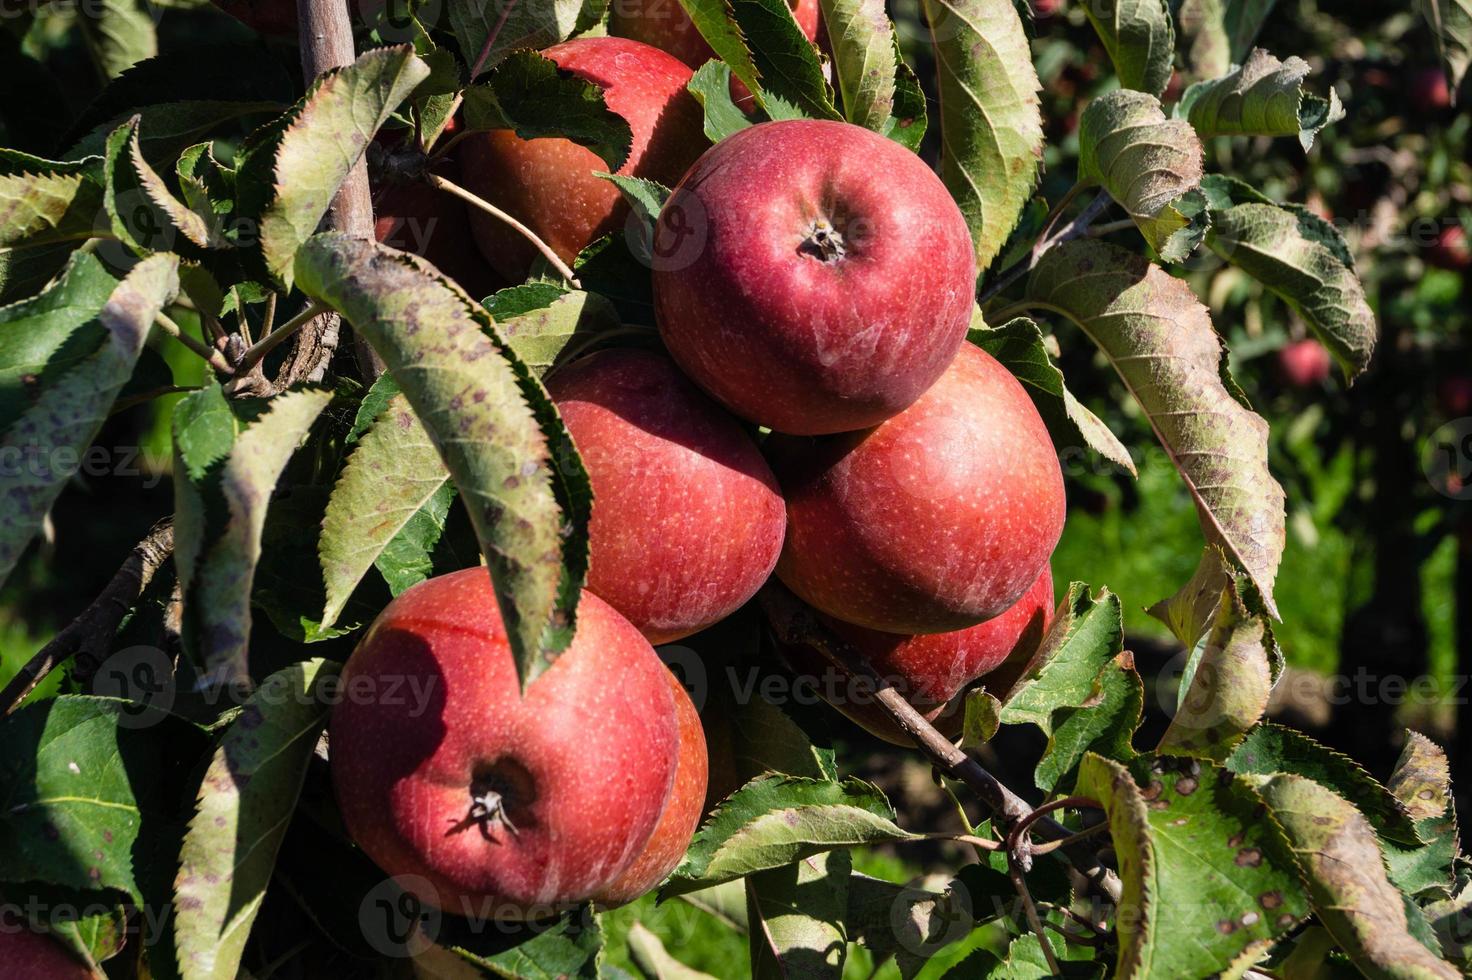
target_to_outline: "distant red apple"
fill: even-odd
[[[912,403],[943,373],[964,339],[972,308],[975,271],[972,241],[963,216],[939,179],[914,153],[867,129],[834,121],[796,120],[756,124],[725,139],[691,167],[661,212],[654,239],[654,295],[659,330],[674,358],[692,378],[738,415],[781,432],[805,435],[847,431],[879,423]]]
[[[863,656],[878,675],[899,692],[946,735],[958,733],[965,716],[961,705],[952,703],[969,685],[1007,663],[1030,658],[1046,632],[1054,611],[1052,577],[1046,565],[1041,574],[1019,601],[995,618],[964,630],[926,635],[898,635],[866,629],[823,616],[825,624]],[[844,675],[832,688],[835,695],[829,702],[845,716],[878,737],[902,746],[913,743],[866,690],[855,690],[853,678]],[[782,653],[798,676],[814,676],[819,692],[827,695],[829,674],[840,669],[809,647],[783,645]]]
[[[1332,368],[1332,357],[1322,343],[1312,338],[1304,338],[1290,343],[1281,348],[1278,354],[1279,367],[1286,382],[1295,388],[1310,388],[1319,386],[1329,379]]]
[[[216,0],[216,4],[221,10],[266,36],[295,37],[298,32],[298,16],[296,0]]]
[[[1451,106],[1451,92],[1444,72],[1438,67],[1425,67],[1412,72],[1409,79],[1409,90],[1412,103],[1419,112],[1426,113],[1438,112]]]
[[[1437,403],[1440,413],[1447,418],[1457,418],[1472,415],[1472,377],[1464,373],[1441,378],[1438,382],[1436,388]]]
[[[1461,224],[1449,224],[1441,229],[1435,242],[1426,251],[1425,257],[1427,262],[1436,267],[1453,271],[1462,271],[1472,267],[1472,247],[1469,243],[1466,231]]]
[[[647,893],[661,882],[685,855],[704,810],[708,772],[707,747],[700,717],[685,688],[672,673],[667,672],[675,702],[679,728],[679,747],[673,786],[660,820],[643,852],[614,882],[600,890],[593,900],[601,907],[614,907],[628,903]]]
[[[788,506],[788,536],[776,573],[783,583],[807,603],[837,619],[890,633],[940,633],[966,628],[1006,612],[1036,581],[1061,535],[1066,511],[1059,460],[1044,423],[1021,385],[998,361],[968,343],[938,382],[907,410],[873,429],[820,439],[773,437],[767,445]]]
[[[466,187],[527,225],[567,263],[599,236],[621,229],[628,209],[617,186],[592,174],[609,169],[606,161],[588,149],[559,137],[523,140],[507,129],[469,135],[460,143],[460,161]],[[622,38],[596,37],[570,40],[541,52],[561,68],[603,89],[606,106],[629,123],[633,136],[632,148],[619,173],[673,185],[710,142],[704,137],[702,109],[686,88],[692,73],[686,65],[658,49]],[[501,275],[515,283],[523,280],[537,252],[520,234],[487,213],[476,210],[470,215],[477,243],[486,258]]]
[[[96,980],[96,974],[72,955],[55,939],[32,931],[23,924],[6,919],[0,922],[0,960],[4,965],[4,975],[11,980]]]
[[[776,481],[756,445],[731,416],[685,378],[668,358],[655,352],[624,349],[601,351],[569,363],[550,374],[547,385],[589,473],[594,491],[588,588],[614,606],[655,643],[667,643],[711,625],[729,615],[751,598],[771,573],[781,549],[787,519]]]
[[[574,642],[522,695],[487,570],[474,568],[430,579],[402,593],[380,614],[343,669],[344,693],[331,721],[331,766],[339,807],[351,836],[381,868],[430,905],[456,912],[512,919],[540,916],[590,898],[622,875],[645,848],[667,805],[681,738],[667,670],[638,630],[591,592],[582,594]]]

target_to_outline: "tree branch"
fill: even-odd
[[[81,681],[89,680],[99,667],[122,619],[137,602],[160,568],[172,555],[174,541],[172,519],[167,518],[156,525],[133,549],[129,556],[95,600],[22,668],[0,692],[0,717],[10,714],[53,669],[73,656],[77,658],[75,676]]]

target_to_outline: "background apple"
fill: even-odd
[[[1409,79],[1409,89],[1412,103],[1420,113],[1432,113],[1449,108],[1451,104],[1451,93],[1444,71],[1438,67],[1425,67],[1411,72]]]
[[[1426,251],[1426,261],[1436,267],[1453,271],[1462,271],[1472,267],[1472,244],[1469,243],[1466,231],[1461,224],[1449,224],[1440,231],[1435,242]]]
[[[466,187],[525,223],[563,259],[570,264],[580,250],[602,235],[620,229],[628,209],[618,188],[592,174],[609,170],[606,162],[592,151],[562,138],[523,140],[508,130],[471,134],[461,143],[460,160]],[[606,106],[629,123],[633,137],[631,152],[618,173],[673,184],[709,144],[704,135],[702,109],[685,87],[693,74],[687,66],[659,49],[622,38],[596,37],[567,41],[541,52],[561,68],[603,88]],[[522,282],[537,253],[520,234],[486,213],[474,210],[470,218],[477,243],[492,266],[509,281]]]
[[[757,447],[733,418],[686,379],[666,356],[648,351],[627,349],[600,351],[556,369],[546,383],[588,470],[595,494],[590,530],[592,559],[586,586],[620,611],[654,643],[668,642],[697,631],[729,615],[753,596],[775,567],[785,533],[785,510],[775,479]]]
[[[424,257],[476,298],[482,298],[511,283],[496,275],[476,248],[466,207],[459,199],[420,181],[407,181],[379,187],[374,195],[375,237],[380,243]],[[452,162],[440,169],[449,180],[460,182]]]
[[[473,568],[425,581],[401,594],[382,612],[344,667],[343,690],[349,693],[334,710],[331,726],[331,767],[339,807],[352,837],[387,874],[419,876],[430,884],[421,901],[464,914],[461,902],[499,918],[532,917],[587,899],[619,877],[643,850],[661,816],[674,779],[680,737],[667,669],[638,631],[598,597],[583,593],[574,642],[522,695],[487,570]],[[469,821],[473,795],[498,794],[506,820]]]
[[[1332,369],[1332,357],[1322,343],[1312,338],[1306,338],[1290,342],[1278,351],[1278,365],[1286,383],[1297,388],[1312,388],[1323,384],[1330,377]]]
[[[22,924],[7,917],[0,924],[0,963],[4,964],[0,972],[12,980],[96,980],[96,974],[72,955],[51,937],[34,932]]]
[[[295,37],[298,31],[298,16],[296,0],[215,0],[215,5],[228,14],[265,36]]]
[[[962,629],[1003,613],[1035,583],[1061,534],[1066,510],[1059,462],[1047,430],[1025,391],[1005,367],[979,348],[966,344],[942,378],[909,409],[871,430],[818,439],[773,436],[767,446],[788,506],[788,536],[776,574],[793,592],[819,610],[844,621],[890,633],[934,633]]]
[[[691,377],[737,414],[778,431],[804,435],[845,431],[876,424],[908,406],[942,374],[962,342],[970,318],[975,270],[970,233],[960,212],[940,181],[918,156],[880,135],[844,122],[801,120],[758,124],[732,135],[704,155],[686,175],[661,213],[654,239],[654,294],[659,329],[674,358]]]
[[[664,811],[645,849],[623,873],[593,898],[601,907],[614,907],[632,901],[648,892],[661,882],[684,856],[703,813],[708,777],[707,747],[700,717],[685,688],[673,673],[667,672],[675,705],[679,731],[679,747],[674,780]]]

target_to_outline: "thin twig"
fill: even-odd
[[[952,841],[970,845],[984,851],[999,851],[1003,846],[1002,842],[989,839],[970,834],[958,834],[942,832],[919,835],[910,840],[915,841]]]
[[[1014,825],[1007,835],[1006,848],[1009,876],[1022,902],[1031,927],[1038,938],[1053,975],[1060,974],[1059,967],[1027,886],[1023,871],[1028,854],[1026,835],[1030,827],[1050,812],[1068,807],[1102,807],[1097,801],[1084,797],[1075,796],[1052,801],[1040,806]]]
[[[164,313],[160,312],[156,315],[156,322],[165,332],[208,363],[217,371],[223,374],[230,374],[234,371],[220,352],[206,345],[191,335],[183,331],[181,327]]]
[[[1126,230],[1136,227],[1135,221],[1132,217],[1090,226],[1087,233],[1089,237],[1100,237],[1120,231]]]
[[[455,195],[476,207],[488,213],[510,226],[535,246],[562,277],[575,287],[581,287],[573,271],[548,245],[529,228],[517,219],[466,189],[439,175],[426,172],[425,177],[428,182],[439,189]]]
[[[1113,202],[1108,193],[1101,190],[1076,218],[1060,231],[1049,235],[1053,225],[1061,215],[1063,209],[1077,194],[1080,189],[1077,185],[1068,192],[1051,213],[1042,233],[1027,256],[1002,273],[978,298],[978,303],[983,306],[1013,284],[1034,267],[1043,254],[1056,245],[1080,237],[1086,233],[1092,221],[1105,211]]]
[[[1040,946],[1050,969],[1050,976],[1061,976],[1061,971],[1050,941],[1045,931],[1028,887],[1020,860],[1009,850],[1007,857],[1008,863],[1008,874],[1015,890],[1021,899],[1029,925],[1039,941]]]
[[[82,682],[89,680],[98,667],[122,619],[136,603],[159,569],[173,553],[173,528],[171,519],[165,519],[154,527],[137,545],[97,598],[19,671],[0,692],[0,717],[10,714],[53,669],[73,656],[77,658],[75,676]]]
[[[1038,845],[1031,845],[1030,850],[1033,855],[1045,854],[1080,841],[1093,837],[1108,829],[1108,824],[1101,823],[1085,830],[1072,834],[1068,837]]]
[[[267,334],[243,353],[235,371],[237,377],[247,374],[277,346],[306,324],[330,310],[327,305],[312,300],[305,309],[282,325]]]
[[[201,390],[200,386],[184,386],[166,385],[126,398],[117,400],[109,411],[109,417],[116,415],[130,408],[168,395],[187,393]]]

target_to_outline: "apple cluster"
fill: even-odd
[[[558,365],[545,381],[591,478],[590,568],[571,646],[521,692],[495,594],[483,568],[443,575],[403,592],[376,620],[346,665],[347,680],[410,674],[430,679],[429,709],[342,703],[331,720],[331,764],[345,824],[366,853],[424,901],[444,909],[491,900],[500,918],[529,918],[585,901],[614,906],[651,890],[681,859],[704,809],[709,762],[699,713],[652,648],[710,628],[749,602],[772,576],[816,610],[831,630],[945,731],[959,727],[958,697],[980,676],[1031,657],[1054,609],[1049,562],[1066,514],[1061,470],[1046,427],[1023,388],[997,360],[966,341],[977,273],[968,225],[942,183],[916,154],[872,131],[837,121],[795,120],[754,124],[709,147],[688,81],[710,53],[692,27],[656,3],[657,21],[622,0],[608,36],[571,40],[543,52],[563,69],[600,86],[608,107],[629,122],[634,140],[622,173],[674,186],[653,233],[653,293],[661,347],[607,347]],[[628,210],[593,152],[561,138],[525,140],[503,131],[466,135],[455,164],[468,188],[524,223],[565,260],[623,223]],[[467,215],[484,261],[506,282],[523,281],[534,256],[522,238],[487,213]],[[873,704],[834,703],[871,732],[903,744],[906,738]],[[787,647],[780,652],[800,675],[838,669],[813,650]],[[816,33],[816,2],[800,0],[798,23]],[[400,197],[404,208],[443,206]]]

